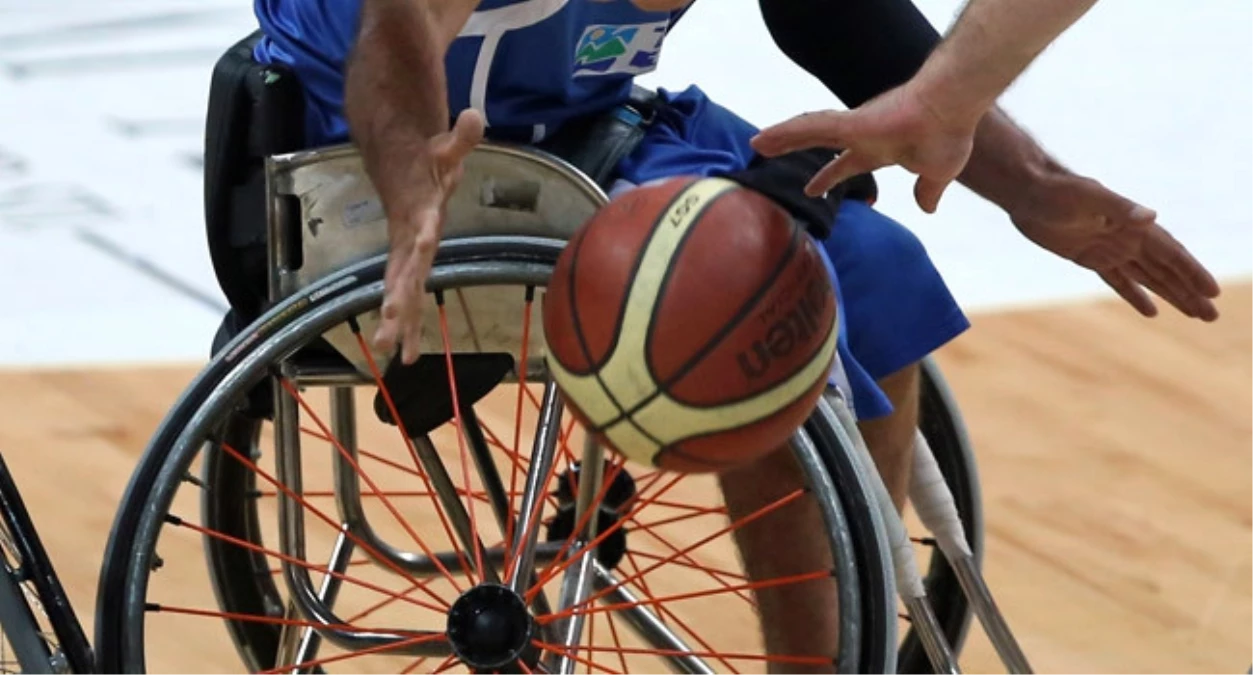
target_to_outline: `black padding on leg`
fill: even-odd
[[[399,359],[393,360],[383,377],[383,384],[390,395],[407,433],[412,437],[424,435],[453,419],[454,414],[445,354],[422,355],[413,364],[403,365]],[[493,390],[514,367],[514,359],[508,353],[492,354],[454,354],[452,358],[459,403],[462,409],[472,406]],[[380,420],[387,424],[396,425],[381,391],[375,395],[374,408]]]
[[[782,206],[817,238],[821,240],[829,236],[841,201],[845,198],[873,202],[877,195],[877,187],[872,175],[867,174],[856,176],[838,185],[824,197],[815,198],[804,195],[804,187],[823,166],[836,156],[831,150],[811,149],[768,158],[757,155],[745,169],[729,173],[725,177],[763,194]]]

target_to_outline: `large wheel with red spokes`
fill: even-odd
[[[98,602],[96,649],[104,672],[185,671],[195,662],[220,673],[224,654],[236,653],[246,670],[280,672],[401,672],[750,671],[892,672],[897,649],[895,596],[884,532],[862,471],[828,431],[833,416],[815,415],[793,438],[791,470],[796,484],[762,478],[754,489],[725,500],[716,477],[669,473],[629,463],[584,438],[543,370],[537,303],[563,242],[503,237],[444,243],[432,277],[429,332],[440,346],[411,366],[384,363],[368,347],[368,325],[381,300],[384,259],[367,260],[283,301],[221,349],[160,426],[132,479],[107,547]],[[776,540],[798,518],[813,524],[802,539]],[[756,541],[757,555],[740,554],[743,541]]]

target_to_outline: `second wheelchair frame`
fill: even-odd
[[[464,663],[473,669],[514,668],[572,672],[606,649],[582,644],[591,611],[611,611],[625,622],[663,664],[679,672],[713,672],[712,662],[747,657],[715,653],[656,598],[641,599],[630,586],[646,572],[631,573],[605,550],[625,543],[628,519],[650,502],[642,496],[662,475],[635,476],[591,442],[576,465],[567,451],[560,394],[545,372],[543,331],[531,329],[532,309],[559,253],[576,228],[608,200],[600,187],[563,161],[535,150],[487,143],[467,158],[464,181],[450,202],[445,235],[429,285],[435,301],[428,303],[422,412],[411,414],[388,393],[393,364],[367,344],[381,300],[387,238],[378,202],[353,147],[339,147],[272,157],[267,164],[272,309],[220,351],[162,423],[132,479],[107,548],[98,604],[96,650],[105,673],[145,670],[146,620],[162,607],[148,599],[149,578],[162,564],[155,547],[166,528],[189,527],[202,534],[216,599],[243,662],[251,670],[309,671],[336,660],[316,658],[324,642],[360,653],[398,653]],[[957,409],[935,365],[926,360],[913,497],[925,525],[938,532],[926,575],[920,575],[913,549],[843,401],[828,396],[793,439],[793,450],[823,517],[839,595],[840,627],[832,669],[842,672],[957,672],[956,658],[974,609],[1011,672],[1029,671],[978,573],[983,530],[977,472]],[[398,426],[444,525],[452,550],[405,550],[382,539],[362,508],[362,479],[367,494],[382,495],[358,464],[354,387],[376,386],[375,411]],[[445,574],[460,561],[473,589],[458,594],[443,630],[371,629],[350,626],[334,612],[338,590],[352,580],[344,573],[354,550],[364,552],[374,566],[414,581]],[[473,405],[502,381],[518,384],[517,399],[534,395],[518,381],[542,384],[535,438],[525,479],[518,508],[491,453],[509,450],[480,425]],[[336,518],[315,509],[301,496],[302,414],[318,426],[313,436],[334,445]],[[262,421],[239,413],[250,392],[267,381],[273,393],[274,478],[256,464]],[[556,510],[569,512],[563,538],[540,520],[558,466],[559,446],[567,455],[567,479],[583,466]],[[329,562],[308,562],[304,529],[306,511],[338,529]],[[279,550],[265,547],[254,493],[271,486],[278,490]],[[487,547],[476,522],[469,468],[474,468],[503,541]],[[203,525],[191,525],[170,512],[177,490],[189,485],[199,489]],[[449,466],[458,454],[435,448],[433,428],[452,419],[465,480],[460,492]],[[457,612],[499,618],[495,634],[522,636],[513,644],[488,644]],[[329,388],[330,424],[322,423],[302,392],[315,387]],[[908,634],[898,641],[897,594],[907,608]],[[628,482],[631,494],[606,512],[607,495]],[[647,568],[681,563],[703,540]],[[269,559],[280,559],[283,594],[269,571]],[[555,605],[541,587],[562,575]],[[189,474],[194,459],[203,453],[200,477]],[[316,587],[309,570],[326,573]],[[538,540],[545,525],[552,541]]]

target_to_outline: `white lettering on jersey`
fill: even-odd
[[[473,12],[458,37],[479,36],[483,38],[473,74],[470,89],[470,106],[478,110],[487,120],[486,103],[487,82],[495,52],[503,35],[507,32],[539,23],[561,10],[570,0],[526,0],[519,3],[493,9]]]

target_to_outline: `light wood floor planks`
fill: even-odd
[[[1226,287],[1220,323],[1207,326],[1168,315],[1150,322],[1111,302],[977,316],[974,329],[942,352],[939,361],[958,396],[978,452],[987,518],[986,576],[1039,672],[1245,672],[1253,659],[1251,644],[1251,423],[1253,368],[1249,284],[1243,282]],[[146,439],[196,370],[194,364],[185,368],[113,367],[85,370],[0,372],[0,445],[78,611],[90,628],[100,559],[117,502]],[[230,653],[189,651],[186,641],[160,646],[169,669],[217,670],[238,668]],[[970,672],[1001,671],[977,625],[962,659]]]

